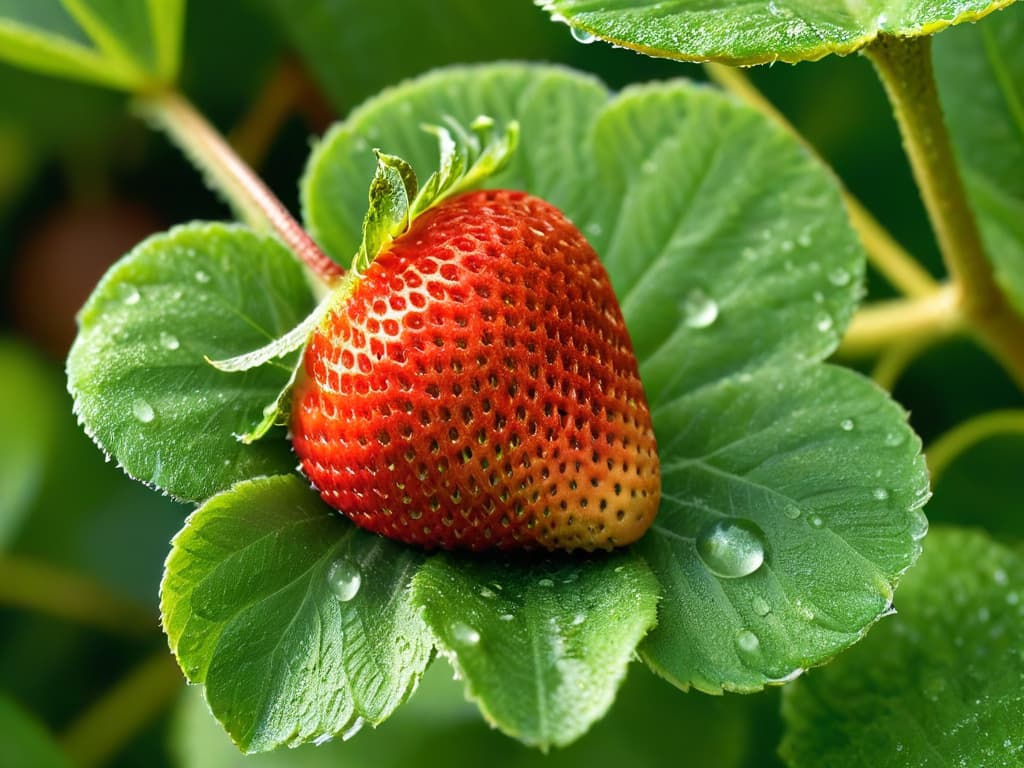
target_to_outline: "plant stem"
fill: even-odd
[[[888,391],[892,392],[896,384],[909,365],[933,344],[938,341],[940,337],[917,337],[905,342],[892,344],[879,357],[871,373],[871,377],[879,386]]]
[[[843,187],[841,192],[852,226],[859,234],[871,263],[894,287],[907,296],[918,297],[927,295],[937,288],[937,282],[916,260],[905,251],[893,237],[856,197]],[[761,94],[742,70],[719,64],[709,63],[704,66],[710,78],[724,89],[729,91],[779,125],[796,138],[810,150],[814,150],[782,113]]]
[[[91,626],[118,634],[137,636],[152,635],[158,631],[159,625],[156,617],[133,602],[112,593],[102,585],[76,574],[72,574],[48,565],[17,557],[1,556],[0,561],[0,604],[21,607],[61,619]]]
[[[149,94],[141,99],[142,110],[156,122],[206,176],[210,185],[222,194],[243,221],[257,229],[268,229],[276,233],[291,250],[326,284],[334,284],[343,273],[342,269],[323,253],[265,184],[239,157],[223,138],[182,95],[172,90],[161,90]]]
[[[888,94],[911,166],[947,269],[954,283],[960,286],[959,309],[974,328],[980,339],[1002,363],[1024,389],[1024,321],[1015,314],[996,283],[974,218],[968,203],[949,136],[945,126],[932,70],[930,37],[898,38],[882,35],[866,49]]]
[[[891,300],[870,305],[857,312],[843,339],[838,353],[846,357],[864,357],[874,355],[886,349],[896,340],[905,343],[937,340],[963,329],[962,318],[957,309],[958,301],[958,289],[952,285],[946,285],[921,298]]]
[[[1024,435],[1024,410],[999,410],[977,416],[955,427],[938,438],[928,447],[926,454],[933,485],[955,459],[975,445],[994,436],[1009,434]]]
[[[70,725],[61,738],[62,746],[79,768],[91,768],[105,763],[161,712],[182,685],[183,678],[172,657],[166,649],[161,649],[140,664],[108,691],[81,716]]]

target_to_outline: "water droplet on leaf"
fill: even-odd
[[[757,615],[762,617],[768,615],[771,611],[771,606],[762,596],[755,596],[752,602],[752,606],[754,611]]]
[[[846,270],[841,268],[837,268],[829,272],[828,277],[829,281],[835,286],[840,287],[847,285],[851,279],[850,273]]]
[[[749,655],[757,654],[760,650],[760,641],[756,634],[749,630],[741,630],[736,637],[736,643],[737,647],[742,654]]]
[[[819,515],[815,514],[816,515],[812,515],[808,518],[808,522],[813,528],[820,529],[824,527],[824,522],[823,518]]]
[[[132,405],[132,413],[137,420],[145,424],[152,422],[156,416],[153,408],[146,400],[139,398],[134,401]]]
[[[344,556],[335,560],[328,569],[327,576],[329,587],[336,598],[341,602],[347,602],[353,599],[359,592],[361,585],[361,572],[357,564]]]
[[[570,32],[573,38],[578,42],[584,44],[591,44],[596,40],[596,36],[591,32],[575,26],[570,26]]]
[[[458,644],[464,646],[475,646],[479,644],[481,637],[478,631],[470,626],[462,622],[456,622],[451,626],[450,630],[453,640]]]
[[[708,327],[715,322],[719,314],[719,308],[717,302],[700,289],[696,288],[688,293],[681,303],[680,308],[685,324],[690,327],[699,329]]]
[[[724,518],[712,522],[704,527],[699,533],[696,540],[696,549],[705,566],[715,575],[724,578],[739,578],[755,572],[764,563],[765,549],[765,535],[753,521],[739,518]]]
[[[176,350],[181,346],[178,338],[171,334],[165,332],[161,332],[160,337],[160,342],[161,346],[168,350]]]
[[[792,520],[799,518],[801,514],[801,510],[796,504],[786,504],[783,508],[783,512],[786,517]]]
[[[872,495],[874,499],[881,501],[887,500],[889,498],[889,494],[887,490],[883,488],[877,488],[873,490]]]
[[[855,422],[851,419],[848,418],[841,421],[840,424],[841,429],[848,432],[853,430],[855,427]]]
[[[827,332],[833,328],[833,319],[828,313],[820,313],[815,320],[815,326],[819,332]]]

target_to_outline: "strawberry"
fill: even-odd
[[[429,547],[483,549],[487,548],[606,549],[634,542],[647,529],[657,511],[660,492],[659,468],[651,420],[625,324],[605,270],[584,237],[554,206],[522,192],[488,190],[464,193],[428,210],[372,264],[353,291],[329,312],[305,348],[304,371],[293,396],[292,439],[303,470],[326,501],[360,526],[392,538]]]

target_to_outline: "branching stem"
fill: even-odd
[[[866,357],[879,354],[896,342],[903,344],[936,341],[964,329],[963,318],[958,311],[958,289],[952,285],[946,285],[921,298],[890,300],[867,306],[856,313],[839,349],[839,355],[850,358]]]
[[[334,284],[343,273],[342,269],[324,254],[264,183],[237,154],[209,122],[179,93],[169,90],[155,91],[141,99],[142,111],[154,120],[206,176],[210,185],[223,195],[242,220],[254,228],[273,231],[324,283]]]
[[[932,70],[930,37],[904,38],[881,36],[866,49],[889,96],[908,157],[943,258],[953,283],[959,287],[958,308],[981,342],[998,358],[1020,386],[1024,389],[1024,322],[1012,309],[997,285],[960,177],[956,160],[944,121]]]

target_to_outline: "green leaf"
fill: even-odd
[[[903,411],[871,383],[848,370],[827,366],[764,369],[748,381],[726,380],[654,411],[663,471],[662,507],[653,527],[638,546],[661,580],[664,591],[658,626],[641,647],[641,655],[654,669],[682,687],[692,685],[707,692],[757,690],[768,683],[788,681],[808,667],[822,663],[857,640],[888,609],[897,579],[915,560],[928,524],[919,509],[928,495],[928,481],[918,441],[904,421]]]
[[[301,267],[280,243],[235,226],[192,224],[152,238],[137,247],[107,273],[79,315],[80,332],[68,358],[68,380],[79,418],[93,439],[132,476],[184,500],[201,500],[239,480],[257,475],[290,471],[295,463],[283,434],[248,447],[236,439],[262,420],[265,406],[275,403],[296,365],[295,357],[241,373],[223,373],[205,360],[228,358],[259,347],[295,327],[311,309],[313,301]]]
[[[172,727],[172,748],[178,768],[242,768],[249,766],[292,768],[401,768],[421,764],[427,754],[431,763],[452,768],[474,768],[485,764],[493,768],[567,768],[614,768],[664,765],[665,757],[685,743],[686,768],[735,768],[772,765],[756,740],[773,718],[774,697],[707,697],[681,694],[639,665],[633,665],[607,717],[571,746],[545,755],[512,741],[484,724],[464,697],[461,683],[452,680],[449,666],[435,663],[426,673],[413,698],[382,726],[372,731],[365,729],[354,740],[248,757],[242,757],[208,715],[208,709],[196,691],[190,689],[177,706]]]
[[[53,737],[35,719],[24,713],[18,705],[5,695],[0,695],[0,731],[4,736],[4,752],[7,759],[16,759],[11,765],[29,765],[35,768],[70,768],[71,762],[62,752]]]
[[[587,78],[548,66],[499,65],[439,72],[401,86],[364,105],[332,132],[311,158],[303,189],[307,216],[319,239],[333,254],[343,253],[358,236],[360,206],[343,181],[360,175],[359,146],[373,140],[415,160],[430,153],[424,137],[405,127],[417,121],[485,112],[498,120],[520,120],[523,142],[510,167],[488,185],[523,189],[556,203],[583,231],[603,259],[623,308],[653,414],[664,476],[663,508],[655,529],[639,545],[658,575],[664,593],[660,622],[643,646],[644,660],[677,683],[709,690],[754,690],[826,660],[859,638],[886,608],[897,578],[915,559],[925,522],[919,510],[929,491],[918,443],[899,408],[859,376],[817,364],[834,350],[860,296],[865,262],[830,173],[792,138],[758,114],[713,90],[681,81],[631,88],[611,99]],[[705,570],[695,545],[707,525],[724,514],[746,521],[737,527],[763,540],[767,565],[752,576],[722,581]],[[710,536],[704,553],[719,549],[723,539]],[[741,660],[736,645],[753,648],[753,659]],[[727,596],[745,603],[739,612]],[[821,518],[822,530],[807,522]]]
[[[57,436],[57,414],[65,405],[60,390],[59,380],[29,350],[14,342],[0,338],[0,370],[4,371],[0,383],[0,509],[0,550],[4,549],[16,533],[37,495]]]
[[[782,709],[789,730],[779,750],[793,768],[804,766],[969,766],[1020,765],[1024,755],[1024,661],[1019,640],[1024,633],[1024,601],[1020,590],[1024,580],[1024,560],[1019,553],[993,542],[981,533],[947,528],[933,532],[919,565],[908,575],[897,599],[898,614],[882,623],[865,642],[822,671],[806,677],[789,690]]]
[[[455,557],[433,557],[414,578],[414,600],[423,607],[425,618],[435,635],[439,649],[466,681],[468,696],[477,701],[488,721],[527,744],[542,747],[563,746],[579,738],[611,705],[638,642],[655,623],[658,585],[644,562],[630,554],[543,562],[515,560],[499,563]]]
[[[70,79],[83,80],[119,89],[140,90],[153,82],[170,83],[176,78],[184,12],[184,0],[58,0],[0,0],[0,59],[21,67]]]
[[[817,60],[831,53],[846,55],[864,47],[881,34],[902,37],[930,35],[955,24],[975,21],[990,13],[1011,4],[1015,0],[920,0],[905,4],[892,0],[868,0],[856,3],[833,0],[811,3],[800,0],[773,0],[765,4],[734,0],[670,0],[658,3],[630,0],[535,0],[536,4],[552,14],[553,19],[570,24],[576,39],[586,43],[598,38],[648,55],[688,61],[718,61],[736,65]]]
[[[997,280],[1019,312],[1024,315],[1024,48],[1020,45],[1024,30],[1024,5],[1009,9],[983,24],[959,30],[936,41],[934,59],[937,79],[944,110],[967,187],[971,204],[977,215],[988,254],[994,264]]]
[[[161,590],[161,611],[171,646],[191,683],[204,683],[206,703],[234,740],[246,752],[263,751],[353,732],[365,722],[380,723],[411,694],[431,655],[430,635],[409,598],[409,582],[423,559],[418,552],[356,528],[324,505],[303,481],[292,475],[258,479],[241,483],[198,508],[174,540]]]

